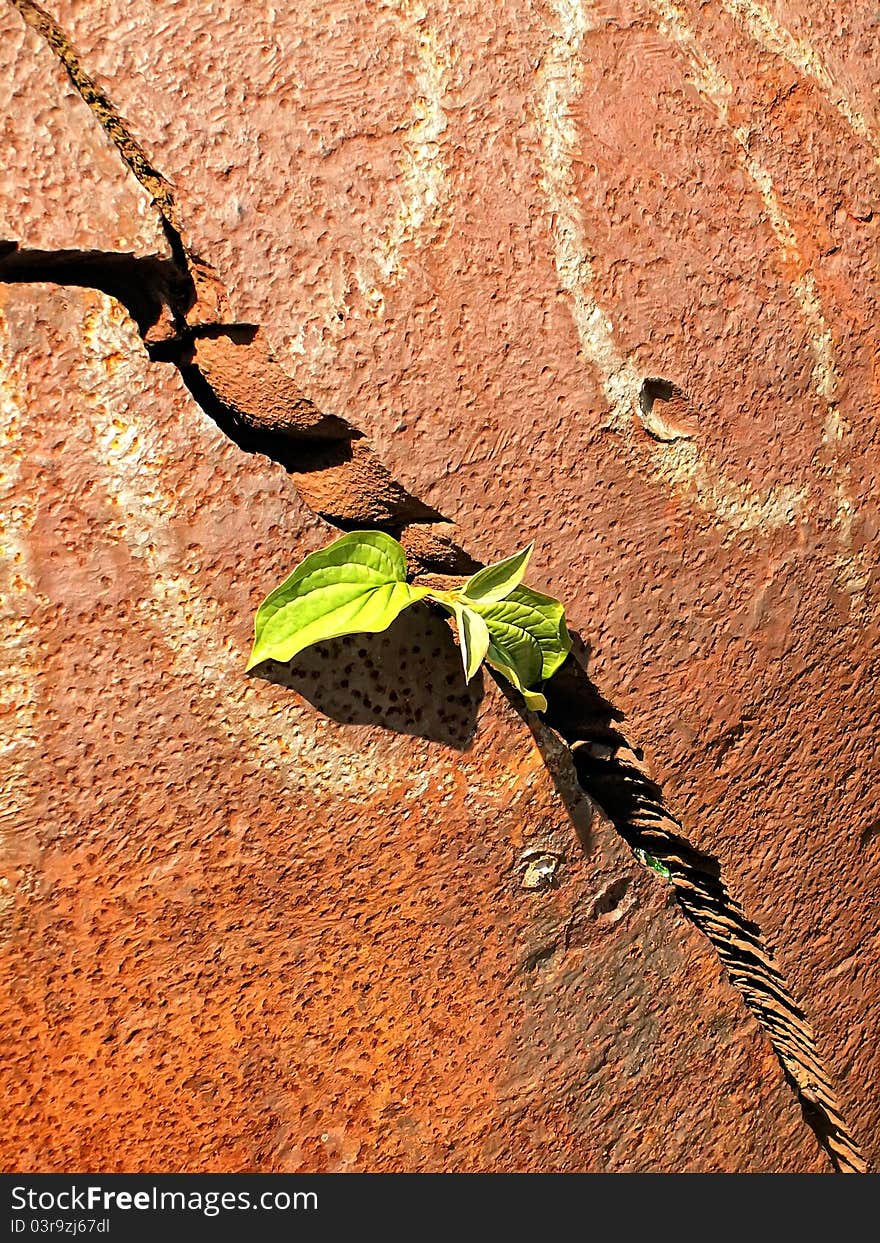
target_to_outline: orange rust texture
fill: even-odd
[[[762,927],[810,1020],[854,1133],[875,1162],[880,1106],[876,962],[880,872],[873,688],[876,677],[875,343],[878,122],[870,107],[878,63],[871,5],[847,2],[827,17],[795,4],[379,4],[307,3],[241,17],[186,0],[64,4],[56,13],[182,195],[195,237],[229,283],[237,318],[256,323],[316,404],[363,427],[393,472],[491,557],[536,538],[533,581],[561,596],[592,647],[591,676],[619,707],[695,843],[719,856],[732,889]],[[493,691],[478,708],[463,688],[451,639],[438,622],[414,616],[389,636],[327,647],[267,681],[243,677],[252,610],[266,589],[327,536],[276,466],[241,455],[199,412],[171,370],[148,364],[133,327],[111,301],[88,291],[0,287],[5,647],[3,889],[5,1169],[826,1169],[763,1037],[723,978],[712,953],[599,818],[584,848],[525,728]],[[3,233],[30,246],[157,250],[163,245],[149,206],[35,37],[2,8]],[[690,440],[657,441],[640,425],[637,381],[661,376],[687,394]],[[521,851],[535,844],[564,856],[555,890],[524,890]]]

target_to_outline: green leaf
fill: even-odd
[[[487,661],[508,679],[523,695],[530,707],[539,707],[541,711],[546,709],[546,701],[543,696],[531,690],[532,685],[541,678],[542,654],[538,643],[531,635],[517,627],[507,625],[497,619],[487,624],[491,640],[487,652]]]
[[[498,570],[505,566],[511,567],[485,588],[490,595],[501,589],[506,577],[509,583],[502,598],[478,600],[470,594],[471,585],[479,576],[475,575],[462,592],[461,605],[481,617],[488,631],[490,640],[485,659],[521,692],[528,706],[534,710],[546,711],[547,701],[543,694],[533,688],[536,684],[552,676],[566,658],[571,645],[561,603],[529,588],[517,585],[531,550],[527,550],[490,571]]]
[[[546,712],[548,705],[547,700],[543,693],[533,691],[523,688],[521,692],[528,708],[534,711]]]
[[[541,680],[541,654],[540,647],[532,636],[521,630],[492,622],[487,624],[491,640],[486,657],[492,662],[512,669],[517,677],[509,679],[520,688],[529,688]]]
[[[669,868],[658,859],[642,848],[635,848],[634,852],[636,856],[643,864],[656,872],[669,882],[672,878],[672,874]]]
[[[487,604],[499,601],[508,596],[521,582],[534,546],[533,542],[513,556],[479,571],[468,580],[461,589],[461,596],[467,600]]]
[[[499,672],[519,690],[529,708],[536,711],[547,711],[547,700],[543,694],[529,689],[524,683],[519,671],[515,665],[504,659],[499,650],[494,644],[490,643],[486,659],[489,664]]]
[[[267,659],[287,661],[306,647],[327,639],[353,633],[378,632],[387,628],[405,607],[425,597],[428,589],[407,584],[405,554],[399,542],[380,531],[363,531],[346,534],[327,547],[310,555],[262,602],[255,617],[255,638],[247,670]]]
[[[466,682],[470,682],[486,655],[490,640],[489,632],[485,622],[475,611],[460,604],[453,605],[457,623],[462,657],[466,678]]]
[[[493,645],[507,649],[523,644],[527,638],[538,648],[538,668],[533,672],[534,656],[529,657],[530,663],[526,665],[517,660],[510,661],[517,670],[524,685],[528,686],[552,676],[564,661],[571,647],[571,639],[565,624],[564,608],[560,602],[526,587],[514,588],[503,600],[488,604],[470,601],[469,605],[482,616],[489,630]]]

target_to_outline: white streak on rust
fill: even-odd
[[[570,295],[573,315],[582,350],[595,369],[610,409],[609,427],[631,438],[633,418],[640,417],[639,400],[642,377],[634,362],[619,347],[611,321],[596,297],[594,272],[573,171],[573,154],[578,141],[572,110],[583,89],[583,50],[586,33],[597,27],[581,0],[550,0],[556,21],[540,74],[536,112],[541,138],[541,185],[552,210],[555,265],[563,288]],[[687,491],[715,523],[737,532],[766,529],[793,524],[809,490],[780,483],[762,491],[727,478],[693,441],[678,440],[650,448],[654,473],[672,489]],[[705,62],[704,73],[712,74],[712,62]]]
[[[814,390],[825,406],[822,440],[829,454],[831,481],[835,505],[833,522],[844,552],[838,559],[838,574],[846,574],[850,559],[844,554],[850,543],[853,515],[851,480],[846,445],[849,429],[837,401],[839,378],[834,352],[833,333],[825,317],[815,276],[802,256],[794,228],[776,191],[770,173],[751,153],[751,130],[731,121],[729,104],[734,88],[716,62],[700,43],[683,10],[671,0],[649,0],[660,21],[660,31],[688,56],[694,88],[715,108],[719,120],[735,138],[740,165],[758,191],[768,222],[780,248],[783,267],[789,277],[789,287],[804,324],[813,359],[812,380]],[[852,608],[858,608],[857,593],[851,592]]]
[[[876,162],[880,163],[880,148],[867,119],[850,99],[818,52],[805,41],[797,37],[774,16],[766,6],[754,0],[722,0],[722,7],[743,26],[751,38],[772,53],[784,59],[802,74],[813,79],[823,94],[842,116],[852,131],[872,148]]]
[[[450,181],[444,156],[445,137],[448,124],[444,101],[457,52],[453,47],[445,47],[430,22],[431,8],[424,0],[386,0],[381,9],[388,11],[400,29],[402,38],[414,47],[416,60],[412,112],[398,157],[399,180],[393,188],[398,198],[396,211],[373,245],[359,254],[351,265],[327,265],[328,285],[322,298],[327,308],[322,314],[321,340],[339,337],[350,311],[353,294],[357,291],[365,305],[366,316],[379,319],[385,314],[385,291],[393,289],[404,279],[411,256],[437,240],[446,227],[449,215]],[[303,357],[307,352],[307,337],[312,328],[305,323],[288,344],[291,351]]]
[[[693,442],[681,440],[652,450],[655,471],[672,489],[687,488],[692,492],[697,503],[721,525],[732,531],[743,532],[767,530],[793,524],[807,499],[809,488],[785,484],[773,485],[760,492],[750,485],[727,478],[710,463]]]
[[[572,109],[583,89],[582,53],[584,37],[590,27],[583,5],[577,0],[551,0],[558,23],[557,30],[553,32],[539,78],[537,110],[542,147],[541,185],[552,210],[552,229],[556,269],[563,289],[570,295],[573,318],[584,353],[595,369],[610,409],[609,427],[619,431],[627,429],[637,411],[642,376],[618,346],[611,321],[594,296],[595,278],[574,177],[572,156],[578,142]]]
[[[413,119],[400,157],[401,199],[395,218],[380,241],[375,258],[382,281],[395,283],[401,279],[406,267],[405,249],[409,246],[423,247],[435,240],[443,225],[449,194],[449,180],[443,156],[447,120],[444,105],[451,65],[450,51],[442,46],[429,22],[429,6],[422,0],[397,0],[393,7],[406,37],[414,42],[417,58]],[[382,297],[376,289],[373,298]]]
[[[826,429],[839,427],[841,417],[835,403],[839,380],[833,353],[833,337],[823,312],[816,280],[801,254],[795,232],[776,191],[770,173],[751,153],[751,134],[748,127],[731,123],[729,108],[733,87],[716,62],[700,44],[682,9],[670,0],[652,0],[651,6],[660,18],[660,28],[687,56],[691,66],[693,84],[702,97],[714,107],[721,122],[735,138],[739,163],[757,190],[773,233],[779,245],[784,266],[796,273],[789,282],[792,294],[804,321],[814,362],[812,376],[815,390],[827,407]]]

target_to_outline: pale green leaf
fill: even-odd
[[[467,683],[474,676],[486,655],[490,641],[489,631],[483,619],[471,609],[457,603],[454,608],[458,629],[461,652]]]
[[[467,581],[461,590],[461,596],[467,600],[487,604],[499,601],[508,596],[521,582],[534,546],[530,543],[526,548],[509,558],[480,570]]]
[[[565,624],[564,608],[560,602],[526,587],[514,588],[503,600],[488,604],[471,601],[470,606],[481,615],[488,627],[494,645],[508,648],[529,640],[538,648],[538,669],[524,673],[525,666],[515,660],[511,661],[517,669],[525,686],[529,686],[552,676],[564,661],[571,647],[571,639]],[[522,651],[530,650],[526,644]]]
[[[308,646],[324,640],[354,633],[374,633],[386,629],[404,608],[427,595],[427,589],[406,583],[406,557],[400,544],[390,536],[377,530],[347,533],[328,547],[309,555],[282,584],[267,596],[256,613],[254,643],[247,670],[267,659],[287,661]]]
[[[541,680],[541,651],[536,641],[528,633],[494,622],[487,622],[491,642],[486,656],[491,662],[514,670],[516,677],[509,679],[521,689],[532,687]]]
[[[668,867],[655,857],[642,848],[635,848],[634,852],[637,858],[644,864],[659,874],[664,879],[668,881],[672,880],[672,872]]]
[[[507,658],[509,651],[500,649],[490,642],[486,658],[488,663],[505,677],[515,687],[520,691],[528,707],[537,711],[547,711],[547,701],[542,693],[531,690],[524,683],[520,669]],[[522,654],[521,648],[518,654]]]

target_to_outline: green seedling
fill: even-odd
[[[521,693],[529,709],[544,711],[548,704],[539,687],[557,671],[572,646],[561,602],[521,584],[533,545],[500,562],[481,570],[452,590],[439,590],[407,581],[405,552],[399,542],[382,531],[357,531],[342,536],[327,547],[306,557],[287,579],[266,597],[256,613],[254,645],[246,668],[250,669],[266,660],[289,661],[302,650],[323,640],[355,633],[374,633],[386,630],[404,609],[426,598],[436,602],[455,620],[466,680],[470,681],[484,660],[506,678]]]

